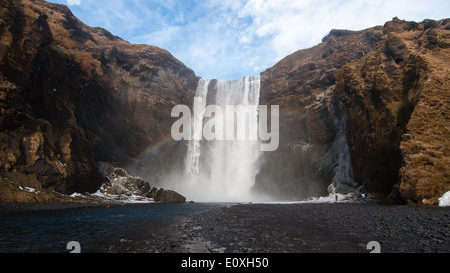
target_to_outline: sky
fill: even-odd
[[[341,29],[360,30],[383,24],[395,17],[405,20],[421,22],[425,19],[441,19],[450,17],[450,0],[284,0],[101,0],[51,0],[50,2],[68,5],[74,15],[89,26],[105,28],[113,34],[132,43],[154,45],[167,50],[202,78],[232,80],[248,75],[258,75],[262,72],[293,52],[319,44],[331,29]]]

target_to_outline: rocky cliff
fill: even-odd
[[[173,106],[179,104],[190,104],[198,81],[193,71],[185,66],[164,49],[146,45],[133,45],[100,28],[89,27],[78,20],[66,6],[54,4],[39,0],[4,0],[0,4],[0,168],[3,188],[29,187],[64,193],[96,191],[105,180],[97,171],[96,162],[101,161],[115,162],[123,166],[135,161],[143,151],[170,136],[170,113]],[[14,195],[6,195],[7,190],[1,190],[0,200],[16,201]],[[43,201],[52,201],[50,196]],[[7,181],[17,184],[12,186]]]
[[[265,156],[262,171],[259,177],[259,190],[264,191],[279,190],[280,195],[288,198],[287,192],[293,195],[325,193],[329,184],[328,191],[332,193],[367,192],[373,197],[382,198],[386,197],[393,198],[400,197],[405,200],[421,203],[436,203],[438,198],[450,189],[449,116],[450,89],[449,84],[450,38],[450,20],[433,21],[427,20],[421,23],[407,22],[395,18],[385,25],[361,31],[332,30],[322,43],[310,49],[302,50],[294,53],[263,73],[261,104],[279,105],[282,112],[280,119],[280,134],[283,144],[277,153]]]
[[[396,18],[384,25],[360,31],[332,30],[319,45],[292,54],[262,73],[261,105],[280,105],[280,147],[276,152],[266,153],[261,162],[261,170],[257,178],[256,189],[281,199],[299,199],[331,193],[364,192],[375,198],[396,198],[419,203],[435,203],[443,193],[450,190],[449,119],[450,20],[407,22]],[[0,201],[53,201],[61,197],[55,193],[96,192],[105,181],[105,175],[99,172],[96,162],[113,162],[135,174],[145,174],[147,180],[154,184],[161,175],[168,174],[182,166],[185,145],[170,140],[170,128],[174,120],[169,117],[172,107],[179,104],[191,105],[198,81],[196,74],[165,50],[147,45],[133,45],[102,29],[87,26],[74,17],[67,7],[38,0],[3,0],[0,7]],[[123,176],[109,178],[111,189],[121,188]],[[160,193],[148,192],[151,198],[159,198]],[[144,184],[130,176],[138,188]]]

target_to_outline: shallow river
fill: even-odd
[[[184,204],[137,204],[122,206],[81,208],[51,211],[18,212],[0,215],[0,253],[69,253],[73,248],[67,249],[69,242],[75,241],[79,243],[81,252],[105,252],[119,244],[128,236],[139,237],[145,237],[146,233],[151,233],[152,228],[163,222],[174,220],[207,210],[221,205],[222,204],[199,203],[188,203]]]

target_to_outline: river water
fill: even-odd
[[[146,237],[157,224],[178,219],[216,207],[224,204],[200,203],[170,204],[154,204],[136,204],[121,206],[80,208],[50,211],[43,211],[7,213],[0,215],[0,253],[69,253],[73,249],[67,250],[67,244],[72,241],[79,242],[82,252],[109,252],[131,235],[133,238]]]

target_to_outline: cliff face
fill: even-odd
[[[358,182],[354,179],[347,142],[346,130],[348,117],[343,104],[336,91],[337,79],[337,73],[344,65],[358,60],[364,57],[368,52],[372,51],[383,35],[382,27],[377,27],[369,30],[356,32],[341,30],[332,30],[322,43],[312,48],[298,51],[285,58],[273,67],[262,73],[261,104],[280,105],[280,149],[274,153],[267,153],[264,158],[262,171],[259,177],[259,184],[260,190],[265,191],[276,188],[272,181],[280,184],[283,191],[278,192],[282,198],[306,198],[311,196],[326,195],[328,190],[346,194],[358,187]],[[327,187],[333,183],[333,189]]]
[[[395,197],[399,192],[403,199],[418,202],[435,202],[442,194],[450,189],[449,162],[449,86],[450,20],[434,21],[428,20],[421,23],[407,22],[395,19],[383,26],[356,32],[333,29],[320,45],[294,53],[263,73],[262,98],[261,104],[279,104],[282,112],[280,119],[280,136],[283,141],[281,149],[276,153],[265,157],[266,166],[260,175],[260,189],[264,191],[275,186],[264,176],[276,177],[279,172],[285,176],[276,182],[293,192],[308,191],[325,191],[327,184],[333,184],[327,191],[344,193],[358,189],[377,197]]]
[[[113,161],[123,165],[133,162],[146,149],[170,135],[171,120],[170,115],[173,106],[179,104],[190,104],[195,91],[198,80],[193,71],[185,66],[165,50],[147,45],[134,45],[114,36],[104,29],[88,27],[73,16],[67,7],[38,0],[5,0],[0,3],[0,167],[3,178],[23,186],[53,190],[64,193],[96,191],[103,181],[95,165],[95,161]]]
[[[443,193],[450,190],[449,121],[450,20],[409,22],[396,19],[384,25],[361,31],[333,30],[318,46],[293,53],[262,74],[261,105],[280,105],[280,149],[264,155],[256,189],[282,199],[299,199],[331,193],[367,192],[374,197],[401,197],[405,200],[421,203],[435,203]],[[191,105],[198,81],[194,73],[165,50],[147,45],[133,45],[100,28],[88,27],[73,16],[67,7],[38,0],[4,0],[0,5],[0,201],[53,201],[56,197],[51,190],[64,193],[96,191],[105,180],[96,167],[98,161],[116,162],[123,167],[136,162],[129,170],[157,184],[160,174],[169,174],[182,167],[185,145],[170,140],[170,129],[174,120],[169,117],[173,106],[180,104]],[[148,156],[142,157],[150,147],[157,147]],[[47,191],[45,195],[34,195],[35,191]]]
[[[450,189],[450,173],[447,167],[450,159],[449,148],[449,110],[450,95],[448,70],[450,47],[450,20],[430,21],[418,24],[395,20],[385,25],[383,38],[374,50],[357,63],[347,65],[339,74],[338,94],[348,109],[349,125],[347,134],[353,141],[349,145],[354,156],[352,162],[359,181],[364,181],[370,190],[382,193],[388,193],[392,186],[399,184],[401,196],[405,199],[417,202],[434,202],[444,193]]]

